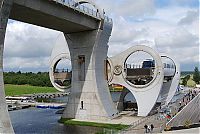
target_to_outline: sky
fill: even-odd
[[[100,7],[105,10],[106,14],[113,19],[113,30],[110,38],[108,56],[113,56],[141,42],[150,42],[151,46],[159,52],[162,53],[166,53],[172,56],[180,63],[182,71],[193,71],[195,66],[200,66],[199,28],[199,0],[92,0]],[[28,72],[49,71],[49,62],[52,50],[58,38],[63,33],[56,31],[20,22],[10,19],[7,27],[4,54],[4,71],[19,71]]]

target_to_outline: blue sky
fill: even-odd
[[[170,6],[181,6],[185,7],[198,8],[199,4],[199,0],[155,0],[156,6],[156,7],[160,8]]]
[[[106,13],[112,18],[114,23],[112,35],[109,42],[109,50],[108,55],[113,56],[127,49],[132,46],[137,42],[148,41],[152,43],[152,47],[158,51],[167,53],[174,56],[181,65],[181,70],[193,70],[195,66],[199,66],[199,4],[199,0],[93,0],[103,9],[105,9]],[[7,28],[4,57],[4,71],[17,71],[19,70],[24,71],[48,71],[50,55],[58,37],[61,33],[56,31],[23,23],[21,22],[10,20]]]

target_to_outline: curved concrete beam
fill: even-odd
[[[180,78],[180,66],[173,56],[169,56],[168,54],[161,54],[161,57],[165,57],[168,58],[173,61],[173,62],[175,66],[175,73],[173,77],[169,86],[167,87],[169,91],[167,95],[167,98],[166,98],[164,106],[168,105],[168,104],[172,99],[175,94],[179,84]]]
[[[62,118],[72,118],[84,120],[106,120],[110,118],[114,118],[118,116],[118,112],[112,100],[109,90],[107,82],[104,75],[105,59],[107,58],[108,44],[109,39],[112,29],[112,25],[106,22],[102,24],[103,28],[98,30],[90,31],[86,31],[79,33],[65,34],[65,38],[66,38],[70,53],[72,65],[72,83],[70,95],[68,104],[63,114]]]
[[[3,56],[4,46],[5,34],[8,20],[11,9],[12,8],[13,0],[0,0],[0,133],[14,133],[10,120],[10,118],[8,112],[7,106],[5,98],[4,86],[3,75]]]
[[[65,88],[61,86],[60,86],[54,82],[54,75],[53,75],[55,67],[58,62],[63,59],[67,59],[70,60],[70,54],[68,46],[63,33],[61,34],[60,34],[52,51],[50,62],[50,66],[49,73],[50,80],[52,84],[57,90],[61,92],[66,92],[70,90]]]
[[[161,90],[164,77],[164,74],[163,67],[160,55],[154,50],[152,48],[143,45],[139,45],[132,47],[116,56],[110,58],[112,62],[111,64],[113,73],[114,74],[112,80],[108,83],[111,84],[118,84],[122,85],[131,91],[131,93],[135,96],[138,106],[138,116],[147,116],[148,114],[154,106],[156,102],[159,95],[160,91]],[[149,83],[145,85],[134,85],[126,80],[125,77],[125,71],[124,73],[126,59],[133,53],[137,51],[142,51],[146,52],[152,56],[154,58],[155,62],[155,74],[153,80]]]

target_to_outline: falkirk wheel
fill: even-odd
[[[179,64],[170,56],[166,54],[160,54],[151,48],[147,46],[149,44],[142,44],[134,46],[121,53],[116,55],[116,56],[105,59],[104,64],[104,68],[98,68],[105,72],[101,74],[95,75],[88,80],[95,81],[96,77],[100,77],[107,81],[107,86],[114,84],[118,84],[124,87],[120,96],[119,102],[115,106],[113,103],[111,97],[110,92],[105,90],[99,91],[93,91],[93,85],[87,85],[87,79],[84,79],[88,74],[96,72],[88,72],[85,68],[85,60],[83,55],[74,60],[73,57],[71,60],[70,52],[67,44],[64,39],[64,36],[60,36],[52,52],[50,64],[50,69],[49,73],[51,82],[56,89],[63,92],[70,92],[69,101],[67,107],[64,112],[63,117],[69,117],[69,114],[73,114],[75,119],[94,119],[93,117],[100,119],[104,119],[101,114],[101,109],[93,109],[95,104],[97,108],[102,106],[100,105],[105,105],[109,107],[114,107],[118,112],[110,116],[109,115],[105,118],[113,118],[117,117],[124,107],[124,99],[127,94],[130,93],[134,96],[137,104],[137,116],[147,116],[152,110],[159,98],[162,107],[166,106],[171,100],[175,93],[179,83],[180,75]],[[58,71],[56,68],[58,62],[63,59],[66,59],[73,62],[77,62],[77,65],[71,63],[71,70],[63,71],[65,70]],[[144,56],[144,54],[149,55],[148,59],[143,59],[142,62],[138,63],[139,65],[128,62],[130,56],[135,57],[140,51]],[[71,82],[71,88],[67,87],[62,83],[66,80]],[[105,98],[107,99],[102,100],[100,96],[105,96],[110,96]],[[88,97],[91,93],[92,91],[94,96],[92,98]],[[80,83],[82,83],[82,87],[80,87]],[[107,104],[113,104],[108,106]]]

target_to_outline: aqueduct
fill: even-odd
[[[7,109],[5,98],[3,76],[3,52],[5,35],[8,19],[12,19],[40,26],[63,32],[66,43],[62,46],[57,45],[53,51],[51,58],[50,71],[50,77],[53,84],[59,91],[64,91],[63,88],[55,84],[52,76],[55,75],[55,65],[63,58],[70,59],[72,67],[71,80],[71,86],[69,100],[66,108],[62,116],[64,118],[73,118],[83,120],[103,120],[112,119],[118,116],[121,108],[123,105],[121,102],[125,97],[122,95],[117,107],[113,104],[108,87],[108,85],[113,83],[122,85],[128,89],[124,94],[128,91],[134,95],[138,104],[138,116],[147,116],[155,104],[159,96],[163,96],[163,102],[167,104],[175,92],[180,75],[178,64],[172,59],[175,63],[171,66],[165,68],[162,58],[171,58],[166,55],[161,55],[154,50],[146,46],[138,45],[131,48],[113,57],[107,59],[108,43],[112,30],[112,20],[105,16],[103,11],[92,2],[88,0],[77,0],[79,1],[68,0],[0,0],[1,7],[0,10],[0,52],[1,56],[0,61],[0,107],[0,133],[14,133],[12,127]],[[127,66],[126,61],[129,56],[138,51],[144,51],[154,58],[143,62],[142,66],[136,68]],[[88,3],[93,6],[94,6],[95,10],[83,6],[84,3]],[[111,71],[109,77],[106,72],[107,72],[108,63]]]

